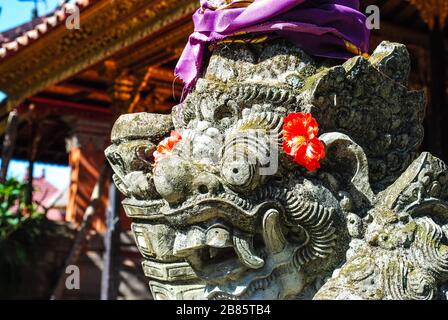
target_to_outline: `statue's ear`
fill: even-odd
[[[448,168],[442,161],[428,153],[424,152],[418,157],[396,181],[384,191],[378,195],[378,200],[387,208],[399,212],[407,213],[413,216],[427,215],[436,216],[444,221],[448,221]]]
[[[375,195],[372,190],[369,180],[369,175],[368,160],[366,155],[362,148],[357,144],[348,136],[344,134],[336,132],[331,132],[320,135],[320,139],[326,144],[326,157],[322,162],[322,169],[327,171],[336,173],[341,180],[344,190],[350,194],[354,202],[355,208],[368,207],[372,205]]]
[[[393,209],[397,204],[399,200],[406,192],[406,190],[410,191],[410,188],[414,187],[413,182],[417,180],[419,175],[423,168],[429,154],[424,152],[419,158],[415,160],[395,182],[384,191],[379,194],[379,199],[387,209]]]

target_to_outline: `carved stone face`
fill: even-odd
[[[281,299],[296,296],[321,273],[331,270],[330,266],[340,259],[335,248],[337,241],[335,224],[341,224],[342,218],[338,200],[316,177],[295,165],[281,152],[281,143],[283,119],[299,103],[296,94],[287,86],[279,87],[266,82],[258,85],[237,83],[222,87],[218,81],[202,79],[184,102],[173,110],[172,119],[175,128],[183,138],[174,148],[172,155],[159,161],[155,166],[149,165],[150,152],[160,140],[144,134],[144,129],[160,122],[161,116],[140,114],[139,135],[129,132],[129,116],[122,118],[115,126],[115,143],[106,152],[117,174],[116,181],[128,198],[124,204],[130,217],[150,217],[155,222],[135,223],[134,230],[138,246],[145,257],[167,263],[188,262],[195,274],[205,285],[202,298],[215,299]],[[316,72],[316,66],[304,64],[303,59],[311,60],[299,50],[289,47],[284,54],[291,53],[290,62],[301,67],[303,74],[296,72],[295,77],[304,77]],[[280,57],[275,57],[257,66],[245,66],[253,77],[257,71],[267,72],[274,65],[281,74],[291,67]],[[214,74],[218,64],[228,59],[220,56],[209,64],[209,74]],[[167,135],[170,125],[165,125],[160,131]],[[229,77],[227,68],[219,76]],[[150,277],[155,278],[150,269],[146,268]]]
[[[311,298],[335,269],[345,262],[350,238],[365,237],[366,214],[378,201],[374,191],[381,191],[404,172],[415,156],[414,151],[421,138],[421,94],[408,92],[403,85],[409,60],[402,47],[386,43],[368,60],[359,57],[351,59],[342,66],[332,61],[314,60],[295,47],[282,41],[248,47],[243,45],[222,46],[216,49],[210,60],[204,77],[199,80],[194,91],[168,116],[149,114],[125,115],[117,121],[112,135],[113,145],[105,152],[115,171],[115,183],[127,197],[123,204],[128,215],[134,219],[133,229],[137,245],[145,259],[143,266],[156,299],[266,299]],[[319,170],[310,173],[292,162],[281,149],[283,119],[289,112],[311,112],[319,122],[327,150],[327,157]],[[162,139],[174,128],[183,138],[174,147],[172,154],[154,164],[152,153]],[[374,85],[388,87],[387,92],[372,91]],[[397,142],[390,142],[391,134],[404,137]]]
[[[338,217],[339,204],[335,197],[311,175],[295,166],[279,150],[284,111],[278,110],[280,104],[267,101],[261,106],[250,100],[232,98],[233,86],[221,91],[214,89],[212,98],[209,93],[208,82],[203,80],[182,105],[175,108],[174,115],[175,126],[182,136],[182,141],[175,145],[172,156],[161,160],[153,169],[153,180],[155,188],[164,201],[159,211],[169,226],[174,227],[173,255],[186,260],[199,278],[206,283],[204,295],[209,299],[282,299],[298,295],[306,285],[314,281],[315,276],[305,275],[306,263],[317,259],[326,260],[334,259],[336,240],[334,224]],[[275,96],[292,94],[273,87],[266,87]],[[189,118],[185,117],[193,107],[195,113]],[[326,262],[322,261],[321,270],[325,270]]]
[[[169,225],[176,229],[173,247],[173,254],[188,261],[198,277],[206,282],[205,297],[211,299],[239,298],[250,299],[262,298],[280,299],[297,295],[307,283],[303,273],[304,266],[309,260],[329,257],[335,244],[333,221],[338,203],[328,190],[319,186],[299,170],[294,174],[276,164],[271,175],[262,175],[272,163],[266,161],[270,150],[278,151],[278,139],[283,118],[274,112],[264,111],[231,103],[225,98],[211,100],[196,90],[177,111],[183,107],[188,108],[188,103],[200,103],[198,114],[181,130],[182,140],[176,145],[172,156],[162,160],[155,166],[153,176],[155,188],[166,203],[159,209]],[[317,199],[313,194],[320,194],[321,199]],[[251,130],[257,130],[256,136]]]

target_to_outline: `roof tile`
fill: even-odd
[[[65,21],[68,17],[67,12],[71,10],[75,4],[80,10],[81,10],[98,1],[99,0],[76,0],[75,3],[64,4],[53,12],[46,16],[37,18],[29,22],[22,25],[6,31],[0,34],[0,42],[1,46],[0,51],[0,60],[7,59],[9,56],[39,39],[41,35],[45,34],[52,29],[57,27],[61,23]]]

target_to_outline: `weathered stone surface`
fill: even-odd
[[[145,258],[144,269],[156,298],[179,299],[397,299],[442,298],[447,285],[448,171],[442,162],[427,154],[418,155],[417,150],[423,135],[422,124],[424,97],[422,92],[409,92],[405,86],[409,72],[409,55],[403,45],[383,42],[369,60],[357,56],[342,64],[338,61],[312,58],[286,41],[278,40],[256,45],[228,44],[215,48],[205,73],[183,103],[173,108],[172,123],[183,139],[174,147],[173,154],[153,165],[150,154],[171,128],[167,119],[165,125],[144,127],[149,123],[158,122],[156,115],[126,115],[117,122],[113,137],[113,145],[105,152],[115,171],[115,182],[127,198],[123,204],[128,215],[136,220],[133,229],[138,247]],[[319,123],[327,155],[319,171],[309,172],[290,161],[281,148],[283,119],[289,112],[312,112]]]
[[[361,222],[361,233],[352,242],[345,264],[334,272],[333,276],[318,292],[314,299],[388,299],[447,299],[441,285],[448,280],[448,244],[447,240],[448,196],[448,186],[446,179],[448,173],[446,164],[424,152],[394,184],[378,196],[375,205]]]
[[[378,70],[397,82],[407,86],[411,68],[411,59],[408,51],[404,45],[397,44],[384,41],[377,47],[372,55],[369,60]]]
[[[111,140],[114,142],[118,142],[121,140],[135,140],[139,139],[160,140],[173,129],[172,120],[171,116],[166,115],[143,113],[137,113],[135,114],[126,114],[121,116],[114,125],[111,134]]]

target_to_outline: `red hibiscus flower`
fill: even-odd
[[[182,136],[176,131],[172,131],[170,137],[168,137],[161,141],[158,145],[156,150],[153,154],[154,160],[154,164],[157,164],[159,161],[172,155],[173,150],[175,145],[182,140]]]
[[[303,166],[309,171],[313,171],[320,168],[320,160],[325,157],[325,146],[317,137],[318,131],[319,131],[317,122],[310,113],[291,113],[284,119],[283,134],[283,148],[286,153],[293,158],[293,161]]]

